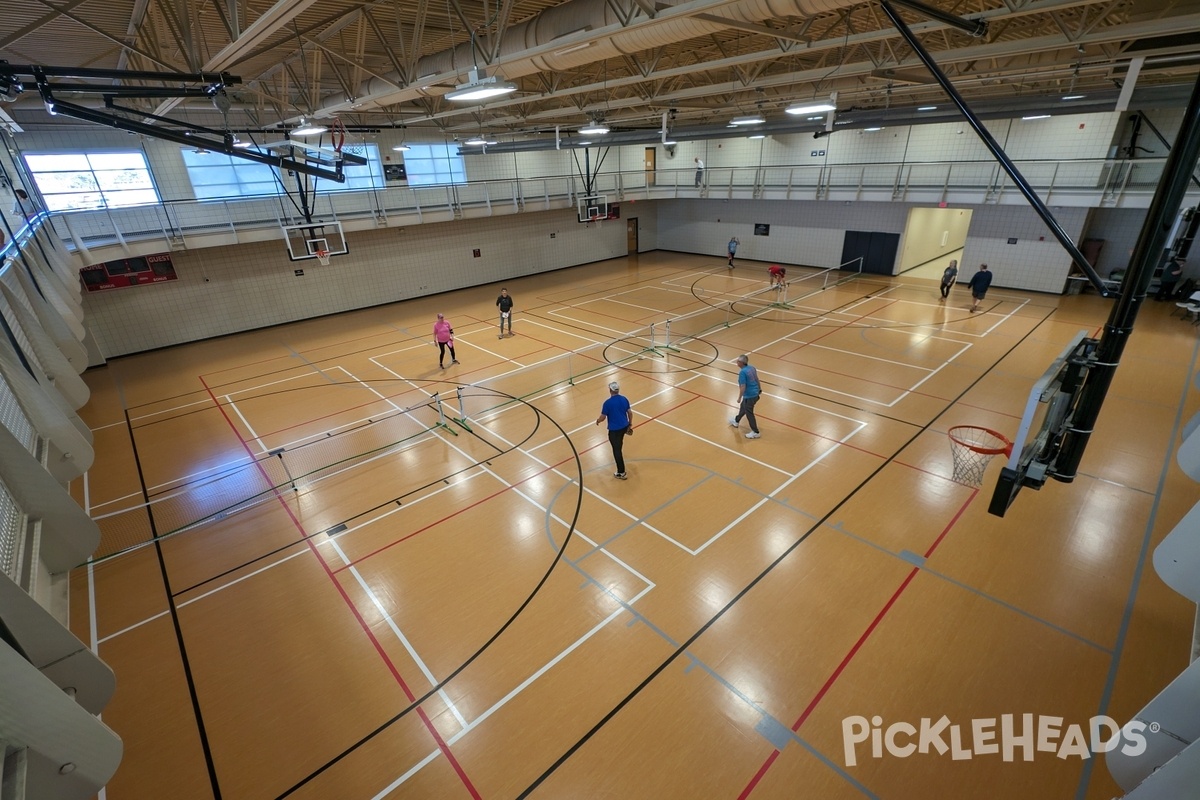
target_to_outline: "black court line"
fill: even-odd
[[[681,656],[705,633],[806,540],[861,491],[886,467],[895,461],[898,456],[991,372],[998,364],[1010,355],[1043,324],[1056,310],[1052,310],[1040,322],[1018,340],[987,369],[925,425],[921,427],[820,519],[766,567],[713,616],[699,628],[609,711],[517,796],[518,800],[526,798],[533,792],[661,674]]]
[[[578,488],[575,508],[561,550],[557,552],[542,576],[524,600],[500,627],[473,653],[460,665],[424,694],[416,698],[407,706],[366,734],[278,796],[277,800],[288,797],[413,711],[439,692],[474,662],[514,623],[540,592],[559,564],[568,545],[575,533],[582,507],[583,491],[583,469],[578,450],[566,431],[557,421],[529,403],[524,403],[537,414],[539,421],[545,419],[555,427],[570,446],[578,477]]]
[[[146,512],[152,535],[169,606],[169,610],[177,641],[189,694],[212,791],[215,800],[221,800],[222,796],[204,721],[180,623],[178,609],[173,596],[168,572],[151,509],[147,505]],[[145,482],[139,455],[127,408],[123,413],[138,476],[144,499],[148,502]]]
[[[409,491],[386,499],[343,519],[336,521],[327,528],[304,535],[229,568],[210,577],[179,590],[174,596],[178,597],[229,575],[323,534],[339,525],[348,527],[349,523],[371,513],[400,503],[407,498],[415,496],[444,482],[448,479],[460,475],[485,464],[490,460],[518,449],[528,442],[536,433],[539,427],[535,424],[525,438],[508,448],[503,450],[475,435],[476,439],[496,450],[497,454],[486,459],[482,458],[457,470],[447,473]],[[203,519],[169,536],[200,531]],[[272,496],[264,500],[274,499],[275,493],[287,487],[280,485],[264,492]],[[433,428],[422,432],[427,434],[437,429]],[[330,467],[322,467],[315,471],[321,471]],[[384,450],[395,445],[388,445]]]

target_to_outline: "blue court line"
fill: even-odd
[[[690,665],[685,669],[685,675],[694,667],[701,670],[732,694],[761,715],[760,720],[754,730],[777,750],[782,751],[789,742],[795,742],[840,776],[868,798],[879,800],[879,798],[836,763],[830,759],[776,718],[689,651],[685,653]]]
[[[1105,685],[1102,693],[1097,715],[1105,715],[1110,704],[1120,663],[1142,576],[1168,473],[1176,451],[1176,441],[1183,423],[1183,412],[1189,389],[1189,382],[1185,380],[1171,433],[1170,442],[1145,530],[1134,575],[1119,629]],[[1076,800],[1085,800],[1095,759],[1086,759],[1076,794]],[[1195,372],[1200,352],[1200,339],[1194,347],[1189,373]]]
[[[658,506],[650,510],[645,516],[634,519],[630,524],[608,538],[600,542],[580,556],[579,561],[583,560],[608,546],[632,530],[638,528],[649,520],[654,514],[659,512],[696,490],[706,482],[716,477],[716,473],[711,472],[691,486],[684,488],[681,492],[665,501]]]
[[[687,675],[694,667],[701,670],[762,716],[755,730],[777,749],[782,750],[776,743],[781,729],[787,732],[788,738],[794,741],[870,799],[881,800],[841,767],[776,719],[717,672],[688,651],[683,654],[688,660],[684,670]],[[561,560],[584,578],[584,586],[590,584],[609,597],[632,616],[626,627],[639,623],[644,624],[672,648],[678,649],[679,644],[626,600],[618,596],[607,586],[600,583],[577,562],[564,554]],[[548,536],[551,520],[547,510],[547,530]],[[556,498],[552,498],[551,503],[546,506],[551,509]],[[554,543],[551,537],[552,548]]]
[[[846,536],[900,560],[918,567],[922,572],[938,578],[1004,608],[1107,654],[1111,654],[1113,651],[1063,627],[1035,615],[1001,599],[991,595],[938,571],[930,569],[924,565],[925,558],[907,550],[895,553],[880,545],[848,531],[839,523],[829,527]]]

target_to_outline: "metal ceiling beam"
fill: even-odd
[[[318,0],[278,0],[278,2],[247,27],[240,37],[225,47],[205,63],[203,71],[218,71],[226,69],[234,64],[314,4]],[[166,114],[180,102],[176,99],[160,104],[153,112],[158,115]]]

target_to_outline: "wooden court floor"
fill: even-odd
[[[765,264],[726,270],[723,259],[656,253],[506,282],[516,302],[515,337],[497,338],[496,284],[114,360],[85,374],[93,394],[82,416],[96,434],[96,465],[71,490],[105,532],[98,560],[71,574],[71,628],[116,670],[118,692],[102,717],[125,741],[124,761],[104,794],[108,800],[159,798],[1072,798],[1100,800],[1120,794],[1100,756],[968,753],[973,720],[1061,718],[1062,730],[1104,713],[1124,723],[1187,665],[1195,609],[1159,582],[1148,554],[1196,500],[1196,488],[1173,464],[1181,426],[1196,410],[1197,331],[1157,303],[1144,307],[1076,481],[1023,492],[1004,520],[985,513],[1000,463],[992,462],[982,491],[952,482],[947,428],[969,422],[1013,434],[1030,385],[1078,330],[1098,331],[1109,305],[1097,296],[1054,297],[994,288],[978,315],[961,285],[943,305],[933,281],[870,276],[831,287],[797,273],[787,295],[723,303],[766,286]],[[846,741],[851,719],[874,720],[874,730],[946,717],[964,736],[945,754],[934,743],[903,756]],[[633,403],[636,426],[625,447],[629,480],[616,481],[605,431],[594,424],[611,379]],[[728,425],[737,397],[735,356],[746,351],[765,382],[757,441]],[[459,364],[439,370],[430,330],[438,311],[453,323]]]

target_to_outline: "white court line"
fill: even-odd
[[[868,425],[863,421],[858,428],[833,444],[802,469],[752,506],[695,550],[692,555],[697,555],[722,536],[768,502],[772,501],[774,497],[817,465],[829,455],[845,444]]]
[[[123,629],[108,635],[96,641],[97,645],[108,641],[116,637],[133,630],[161,617],[169,614],[170,610],[164,610],[129,626]]]
[[[177,608],[181,608],[206,598],[214,594],[258,575],[270,569],[280,565],[292,559],[313,552],[305,547],[292,554],[257,569],[247,574],[237,578],[187,600],[177,604]],[[303,544],[303,542],[296,542],[295,545]]]
[[[604,619],[515,687],[507,694],[469,723],[463,730],[446,740],[447,746],[453,746],[464,737],[570,654],[620,616],[629,610],[623,605]],[[375,796],[372,800],[381,800],[401,785],[410,777],[440,754],[440,749],[434,751],[415,766]],[[631,606],[651,590],[652,586],[646,588],[632,599],[627,605]]]
[[[229,395],[224,395],[229,406],[235,412],[252,436],[254,441],[258,444],[263,454],[267,453],[268,449],[243,414]]]
[[[531,318],[523,318],[522,326],[528,326],[532,325],[550,330],[558,334],[562,334],[598,345],[608,344],[605,340],[596,339],[572,332],[546,325]]]
[[[390,614],[355,566],[350,566],[350,561],[340,547],[337,542],[331,539],[330,544],[354,577],[393,633],[407,652],[431,686],[437,685],[439,682]],[[463,729],[468,723],[444,689],[438,689],[438,694]]]
[[[89,517],[91,509],[96,509],[122,501],[134,497],[142,497],[142,492],[135,492],[110,500],[101,502],[94,505],[88,505]],[[86,503],[87,484],[86,479],[87,473],[85,473],[85,501]],[[144,503],[140,503],[132,507],[135,508],[145,504]]]
[[[355,565],[350,568],[356,579],[375,605],[397,637],[431,684],[436,685],[439,681],[429,669],[411,644],[388,614],[374,593],[359,573]],[[504,479],[487,467],[483,467],[483,471],[490,475],[499,483],[556,521],[566,529],[570,531],[570,524],[551,511],[548,507],[543,506],[523,491]],[[481,721],[486,715],[477,719],[469,725],[459,713],[453,703],[443,690],[439,690],[439,694],[463,726],[463,734],[473,725]],[[461,455],[473,461],[475,460],[461,448],[452,442],[446,440],[445,445],[456,451]],[[631,568],[625,567],[649,585],[643,590],[643,594],[653,588],[653,584]],[[330,541],[346,565],[351,564],[336,542]],[[406,380],[401,377],[397,375],[400,380]],[[548,669],[550,664],[542,669]]]
[[[161,415],[183,410],[192,406],[209,404],[212,401],[206,398],[201,400],[191,402],[142,415],[132,416],[129,419],[130,423],[150,418]]]
[[[722,450],[735,455],[741,458],[786,476],[790,476],[794,473],[759,460],[709,439],[682,428],[666,422],[659,417],[648,421],[660,424]]]
[[[94,432],[117,426],[125,426],[127,422],[122,421],[116,422],[98,426],[93,428],[88,429]]]

